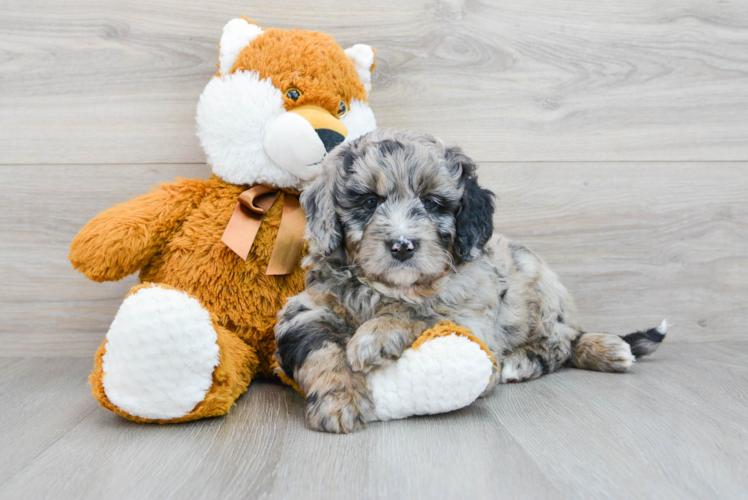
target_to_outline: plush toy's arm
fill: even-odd
[[[171,184],[166,184],[139,197],[107,209],[85,225],[72,242],[69,258],[74,268],[81,272],[88,278],[95,281],[113,281],[118,280],[139,270],[167,241],[192,210],[204,192],[204,180],[181,180]]]

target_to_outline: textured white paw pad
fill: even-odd
[[[141,289],[124,300],[107,334],[106,352],[103,357],[103,384],[105,393],[111,403],[134,416],[155,419],[170,419],[184,416],[203,400],[212,383],[212,372],[218,364],[219,352],[217,337],[208,313],[197,300],[180,291],[153,287]]]
[[[410,416],[442,413],[460,409],[470,404],[481,395],[491,380],[493,363],[484,350],[476,343],[466,338],[454,335],[438,337],[422,344],[418,350],[407,349],[397,361],[383,366],[367,375],[367,382],[375,404],[375,420],[386,420],[404,418]]]

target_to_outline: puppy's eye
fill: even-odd
[[[301,97],[302,93],[298,88],[293,87],[286,90],[285,95],[288,98],[294,101],[296,101]]]
[[[340,117],[344,116],[348,112],[348,108],[345,102],[341,101],[339,104],[339,108],[337,112],[337,116]]]
[[[426,210],[432,211],[437,209],[441,206],[437,200],[433,198],[429,197],[423,200],[423,205]]]
[[[364,207],[370,210],[377,208],[379,204],[379,200],[375,197],[371,196],[373,197],[369,197],[364,200]]]

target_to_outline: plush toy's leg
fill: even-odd
[[[245,392],[260,363],[253,349],[232,333],[218,325],[215,319],[197,300],[186,293],[168,286],[145,283],[134,287],[121,306],[107,334],[106,339],[96,353],[94,370],[89,379],[95,398],[106,408],[133,421],[166,423],[179,422],[226,414],[240,395]]]
[[[495,370],[495,360],[483,342],[470,334],[468,329],[449,322],[444,322],[425,332],[407,349],[397,361],[378,368],[367,375],[367,383],[375,405],[375,420],[386,420],[403,418],[414,415],[434,414],[452,411],[467,406],[480,396],[489,385]]]

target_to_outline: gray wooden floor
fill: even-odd
[[[654,356],[637,363],[629,375],[606,374],[568,369],[532,382],[499,387],[494,394],[461,411],[444,415],[373,424],[360,433],[342,436],[313,432],[304,428],[301,398],[288,388],[269,382],[255,382],[231,414],[223,418],[166,426],[134,424],[96,406],[85,381],[91,362],[83,359],[0,358],[0,499],[57,498],[85,499],[216,498],[230,499],[415,498],[748,498],[748,365],[748,343],[697,345],[665,344]]]

